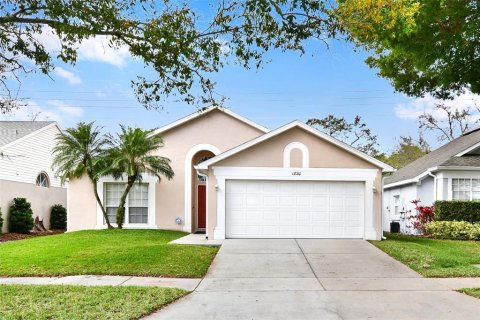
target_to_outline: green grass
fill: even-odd
[[[186,294],[184,290],[178,289],[151,287],[97,287],[75,286],[43,285],[39,286],[21,285],[0,285],[0,319],[67,319],[71,320],[78,319],[137,319],[156,310]]]
[[[480,299],[480,288],[466,288],[458,290],[460,292]]]
[[[185,235],[185,233],[173,231],[155,230],[113,230],[82,231],[9,242],[0,244],[0,276],[57,276],[91,274],[96,275],[125,275],[148,276],[177,277],[202,277],[206,272],[218,249],[213,247],[177,245],[167,244],[171,241]]]
[[[388,254],[426,277],[480,277],[480,269],[472,265],[476,264],[480,264],[480,242],[464,241],[441,240],[397,234],[388,234],[386,241],[372,241],[373,244]]]

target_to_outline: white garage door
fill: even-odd
[[[364,234],[363,229],[364,195],[364,183],[360,182],[301,181],[262,181],[228,180],[226,184],[226,238],[362,238]]]

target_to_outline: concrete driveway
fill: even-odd
[[[455,292],[431,280],[423,278],[418,274],[390,257],[367,242],[362,240],[272,239],[226,240],[205,277],[193,293],[147,318],[150,319],[368,319],[476,319],[480,311],[480,300]]]

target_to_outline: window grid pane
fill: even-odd
[[[105,183],[105,204],[107,215],[109,219],[110,223],[116,223],[116,211],[118,207],[120,200],[122,194],[124,190],[126,185],[123,183]]]
[[[148,184],[135,184],[130,191],[129,195],[128,204],[129,207],[128,210],[129,223],[137,223],[148,224]]]

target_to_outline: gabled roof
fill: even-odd
[[[468,162],[473,164],[478,162],[478,158],[472,158],[465,153],[475,150],[480,144],[480,130],[473,130],[429,153],[397,171],[389,177],[385,178],[384,182],[386,187],[400,185],[408,183],[418,182],[419,179],[429,172],[429,169],[437,167],[448,166],[469,166]]]
[[[240,145],[203,162],[198,165],[198,169],[208,169],[208,167],[220,161],[251,147],[276,136],[295,127],[298,127],[314,135],[315,136],[327,141],[367,161],[382,169],[386,172],[390,172],[395,170],[394,168],[342,142],[330,136],[311,127],[300,121],[296,120],[281,127],[264,134]]]
[[[0,147],[5,147],[38,131],[43,128],[55,125],[57,124],[53,121],[0,121]]]
[[[213,106],[205,110],[200,110],[191,114],[172,123],[166,125],[155,130],[152,134],[159,134],[165,132],[181,125],[216,110],[220,111],[257,129],[263,132],[269,132],[269,129],[266,128],[244,117],[237,114],[230,110],[217,106]]]

